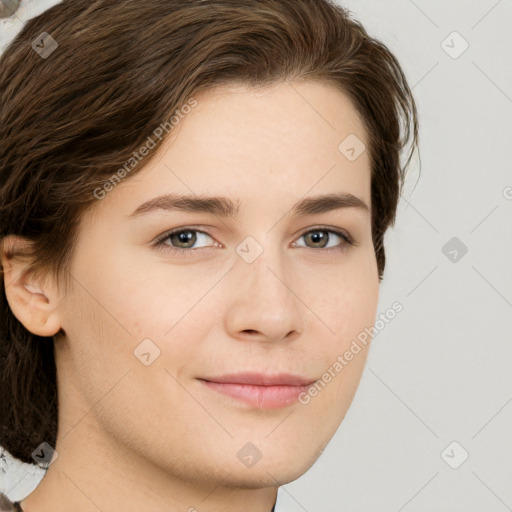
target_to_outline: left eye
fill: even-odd
[[[319,228],[311,230],[303,234],[300,238],[305,238],[317,246],[312,248],[342,249],[345,245],[354,245],[353,241],[349,235],[342,232],[330,229]],[[327,244],[331,241],[331,238],[337,239],[335,238],[341,239],[342,242],[329,247]]]
[[[159,248],[170,248],[170,250],[191,252],[190,249],[199,250],[207,248],[209,246],[196,248],[192,247],[201,239],[212,238],[208,233],[194,229],[185,229],[181,229],[165,234],[155,242],[155,246]],[[351,237],[344,232],[325,228],[318,228],[303,233],[299,238],[304,238],[308,241],[313,244],[313,247],[298,245],[298,247],[317,248],[331,250],[338,250],[342,249],[346,246],[355,244]],[[341,243],[329,246],[332,238],[341,240]]]

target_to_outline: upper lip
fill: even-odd
[[[199,379],[213,382],[222,383],[243,384],[247,384],[263,386],[276,386],[278,385],[303,386],[311,384],[317,380],[287,373],[282,373],[273,375],[251,372],[228,374],[214,377],[206,377]]]

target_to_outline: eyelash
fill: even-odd
[[[157,238],[153,245],[157,250],[169,250],[177,254],[180,254],[186,256],[191,256],[195,253],[204,251],[211,248],[212,246],[194,249],[192,248],[185,249],[171,246],[165,242],[173,235],[183,232],[191,231],[193,232],[202,233],[212,238],[212,235],[207,232],[191,227],[182,227],[166,233]],[[340,237],[342,240],[341,244],[335,247],[327,248],[322,248],[300,247],[302,248],[311,249],[315,251],[320,251],[326,253],[336,253],[344,250],[352,246],[356,246],[358,245],[348,233],[325,226],[320,226],[304,232],[298,237],[301,238],[310,233],[325,231],[325,232],[332,233]]]

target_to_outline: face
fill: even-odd
[[[188,481],[204,479],[231,485],[255,486],[282,484],[298,478],[314,463],[340,424],[352,400],[366,360],[366,348],[348,360],[344,355],[360,332],[375,322],[379,284],[371,232],[369,151],[350,161],[338,147],[351,133],[367,144],[363,124],[347,97],[331,85],[310,82],[277,85],[267,89],[224,87],[196,96],[197,106],[181,121],[173,137],[163,143],[157,155],[140,172],[123,180],[84,216],[71,268],[72,290],[59,305],[60,324],[66,335],[56,346],[62,421],[73,425],[93,406],[86,420],[92,433]],[[170,198],[139,208],[145,203],[165,195],[226,198],[216,203],[173,202]],[[345,201],[316,201],[301,209],[297,203],[327,195],[344,195]],[[239,373],[260,374],[245,376],[253,385],[233,384],[245,377]],[[297,387],[290,375],[300,378],[305,387]],[[316,381],[316,393],[309,385]]]

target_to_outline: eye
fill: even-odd
[[[156,240],[155,245],[158,248],[168,248],[176,251],[191,252],[188,250],[192,249],[196,250],[205,248],[204,247],[196,248],[192,247],[199,241],[205,241],[206,238],[213,238],[207,233],[196,229],[188,228],[182,228],[165,234]]]
[[[307,248],[320,249],[324,249],[324,252],[337,251],[342,250],[348,246],[356,246],[355,242],[349,234],[343,231],[325,227],[319,227],[306,232],[299,238],[304,238],[307,243],[311,243],[314,247],[306,246]],[[334,245],[329,246],[329,244],[334,241]],[[338,238],[338,243],[335,242]],[[305,247],[300,245],[299,245],[299,247]]]
[[[209,234],[203,231],[189,227],[185,228],[180,228],[162,235],[154,242],[154,246],[158,249],[170,250],[176,252],[189,255],[194,252],[199,252],[211,247],[221,245],[215,242],[214,244],[201,247],[194,247],[199,242],[205,242],[208,238],[213,239]],[[340,230],[324,227],[319,227],[302,234],[299,238],[303,238],[313,246],[292,244],[296,247],[303,247],[315,249],[323,249],[322,252],[339,251],[344,249],[348,246],[353,246],[357,245],[349,234]],[[334,245],[330,244],[334,241]]]

